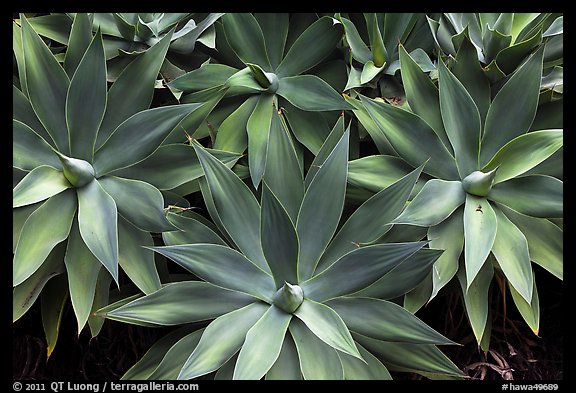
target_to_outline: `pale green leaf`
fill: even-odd
[[[315,75],[298,75],[300,76],[284,77],[279,80],[279,86],[277,93],[299,109],[309,111],[350,110],[354,108],[344,100],[345,99],[327,83]]]
[[[285,334],[283,343],[278,358],[266,374],[266,380],[302,380],[303,377],[300,368],[300,361],[298,357],[297,349],[292,338],[291,334]],[[292,327],[293,323],[290,324]]]
[[[60,161],[50,145],[39,135],[31,128],[25,124],[17,120],[13,119],[13,134],[12,163],[13,167],[26,171],[30,171],[42,165],[47,165],[57,169],[61,169],[62,165]]]
[[[29,172],[16,186],[13,190],[13,208],[29,205],[38,202],[39,202],[58,194],[67,189],[72,187],[62,172],[52,167],[46,165],[42,165]]]
[[[261,94],[252,113],[248,119],[246,127],[248,138],[248,159],[252,183],[257,189],[264,173],[267,160],[269,137],[273,113],[275,109],[273,105],[273,95],[265,94]]]
[[[239,58],[245,63],[252,63],[257,64],[267,71],[271,70],[270,62],[267,55],[263,33],[255,17],[249,13],[227,13],[222,18],[223,25],[227,40],[229,44]]]
[[[47,343],[47,358],[50,357],[57,343],[62,319],[64,312],[65,306],[68,300],[68,288],[65,275],[59,275],[47,283],[41,295],[41,311],[42,323]]]

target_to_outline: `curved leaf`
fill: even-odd
[[[114,200],[102,187],[96,179],[81,188],[77,189],[78,199],[78,218],[80,234],[86,245],[111,274],[118,284],[118,232],[117,225],[118,217],[116,204]]]
[[[18,286],[14,287],[12,299],[13,322],[15,322],[26,313],[35,302],[46,284],[51,278],[63,273],[65,269],[63,262],[65,250],[64,242],[54,247],[44,262],[31,276]]]
[[[222,85],[233,75],[239,70],[224,64],[204,64],[204,65],[177,78],[170,82],[169,86],[187,93],[211,88],[215,86]]]
[[[559,279],[563,279],[563,261],[564,257],[563,250],[563,230],[548,220],[540,218],[536,218],[521,214],[502,205],[498,205],[499,209],[519,228],[528,241],[528,246],[531,260],[543,267]]]
[[[77,13],[73,20],[67,43],[68,46],[66,52],[63,67],[71,80],[89,46],[93,38],[92,33],[93,17],[86,13]]]
[[[147,110],[137,113],[122,123],[110,136],[95,153],[94,160],[94,168],[99,177],[112,171],[130,166],[139,162],[146,158],[156,151],[162,142],[183,119],[193,111],[201,106],[201,104],[181,104],[179,105],[165,106]],[[126,147],[130,145],[130,151],[126,152]]]
[[[336,123],[321,145],[320,149],[315,154],[314,160],[312,162],[309,167],[304,180],[305,185],[305,189],[307,189],[311,182],[336,146],[347,129],[349,132],[350,125],[346,129],[344,123],[344,116],[342,112]]]
[[[67,191],[54,196],[49,199],[31,214],[24,224],[14,253],[13,266],[13,286],[17,286],[32,275],[44,262],[54,247],[68,237],[77,206],[75,195],[73,191]]]
[[[61,171],[46,165],[42,165],[29,172],[13,189],[13,208],[27,205],[42,201],[50,197],[58,194],[67,189],[72,187]]]
[[[349,110],[354,109],[351,105],[346,102],[341,95],[336,92],[330,85],[315,75],[299,75],[301,76],[284,77],[279,80],[279,87],[276,93],[286,99],[293,105],[303,110],[310,111]]]
[[[261,229],[261,235],[263,251],[269,266],[270,266],[277,288],[283,287],[284,282],[293,283],[297,283],[298,279],[296,270],[298,258],[299,247],[299,243],[295,228],[285,208],[267,185],[267,183],[263,182],[262,194]]]
[[[535,279],[533,276],[533,288],[532,297],[530,302],[528,302],[515,290],[513,286],[510,286],[510,291],[512,298],[520,313],[525,321],[530,327],[534,333],[534,334],[538,335],[539,330],[540,314],[540,310],[539,299]]]
[[[563,218],[563,182],[550,176],[538,175],[529,175],[511,179],[495,185],[488,195],[489,199],[507,206],[518,212],[532,217],[551,218]]]
[[[346,40],[350,48],[353,58],[363,64],[367,62],[371,59],[372,55],[369,48],[364,42],[361,37],[355,25],[349,20],[345,18],[339,18],[344,27],[345,35]]]
[[[195,150],[204,171],[209,188],[219,219],[227,232],[241,251],[253,262],[266,272],[270,271],[262,250],[260,235],[260,205],[246,184],[239,179],[235,174],[222,163],[199,147],[194,145]],[[239,210],[237,206],[243,206]]]
[[[134,284],[145,294],[149,294],[159,289],[161,285],[154,258],[154,253],[150,250],[143,247],[146,246],[153,246],[153,240],[150,234],[137,228],[123,218],[119,216],[118,225],[119,257],[119,263],[123,270]]]
[[[180,371],[177,379],[191,379],[199,376],[204,375],[216,370],[232,357],[235,353],[239,351],[245,339],[247,333],[250,329],[264,314],[270,307],[261,303],[254,303],[235,311],[228,313],[217,318],[206,327],[198,344]]]
[[[68,293],[66,279],[66,275],[60,275],[47,283],[41,295],[41,313],[43,329],[44,330],[47,344],[47,359],[51,355],[57,343],[63,314],[68,300]]]
[[[327,305],[333,308],[342,318],[350,330],[368,337],[384,341],[397,342],[404,342],[418,344],[453,344],[455,343],[437,332],[411,313],[392,302],[371,298],[343,297],[329,301]]]
[[[248,120],[254,109],[258,100],[258,96],[252,96],[247,99],[223,121],[218,129],[214,143],[214,149],[222,150],[239,153],[243,153],[248,145],[247,133],[245,131]]]
[[[388,187],[383,189],[360,206],[343,225],[322,256],[317,271],[321,271],[322,267],[327,266],[349,251],[355,249],[357,244],[373,242],[387,232],[393,226],[388,223],[400,214],[422,170],[422,165]],[[379,216],[378,220],[372,220],[374,216]]]
[[[279,101],[279,106],[283,109],[283,113],[287,120],[293,135],[297,140],[314,154],[318,154],[325,140],[330,133],[330,128],[323,116],[321,112],[310,112],[302,110],[293,105],[282,97]]]
[[[215,318],[253,303],[256,299],[242,293],[221,288],[206,282],[196,281],[184,281],[165,285],[160,289],[145,296],[132,301],[106,313],[106,318],[127,323],[166,326],[186,324]],[[156,307],[159,303],[163,307]]]
[[[509,282],[514,288],[527,302],[531,302],[533,287],[533,275],[527,241],[525,237],[519,229],[498,209],[495,210],[497,219],[498,227],[492,248],[492,252],[497,260],[504,274]]]
[[[222,18],[224,29],[228,43],[240,59],[245,63],[253,63],[258,65],[267,71],[271,71],[270,62],[267,55],[263,33],[255,17],[249,13],[227,13]]]
[[[349,161],[348,170],[348,184],[365,189],[376,193],[388,187],[403,177],[410,173],[413,168],[400,158],[388,155],[369,155],[358,159]]]
[[[246,127],[248,138],[248,158],[252,183],[257,189],[263,176],[267,159],[270,129],[274,110],[273,101],[273,95],[265,94],[261,94],[252,113],[248,119]]]
[[[110,285],[112,281],[112,277],[106,269],[100,269],[97,281],[94,299],[92,307],[91,314],[88,319],[88,322],[92,338],[96,337],[100,332],[106,319],[96,314],[97,311],[108,304],[110,292]]]
[[[233,380],[259,380],[267,373],[279,356],[287,329],[292,318],[291,314],[285,312],[273,305],[272,305],[256,323],[248,331],[244,342],[238,356],[233,376]]]
[[[304,196],[298,215],[296,226],[297,233],[300,243],[298,266],[298,276],[300,281],[306,280],[314,273],[317,263],[336,230],[343,209],[346,185],[347,166],[348,156],[349,132],[345,132],[310,184]]]
[[[270,303],[276,290],[273,278],[237,251],[227,247],[213,244],[195,244],[191,245],[182,245],[158,247],[151,248],[155,251],[173,260],[183,267],[212,284],[236,291],[243,292]]]
[[[292,76],[299,75],[318,64],[334,50],[342,38],[344,29],[343,25],[336,20],[327,16],[323,16],[312,24],[303,32],[299,36],[293,43],[276,71],[279,77]]]
[[[344,376],[341,362],[337,352],[333,347],[327,344],[316,336],[304,323],[296,318],[293,318],[289,327],[291,335],[295,343],[299,360],[299,367],[305,380],[342,380]]]
[[[17,120],[13,120],[13,132],[12,163],[13,167],[27,171],[30,171],[42,165],[46,165],[57,169],[61,169],[62,165],[60,161],[50,145],[46,141],[27,125]]]
[[[65,113],[66,97],[70,81],[64,70],[55,58],[50,50],[30,25],[24,16],[21,20],[22,26],[22,40],[24,52],[27,89],[29,100],[38,118],[52,138],[60,151],[65,154],[69,154],[68,136]]]
[[[389,271],[425,245],[427,242],[414,242],[410,243],[395,243],[374,245],[359,248],[347,253],[323,271],[301,284],[305,296],[320,302],[359,291],[369,286]],[[362,265],[362,269],[357,268]]]
[[[464,238],[463,209],[459,209],[442,222],[428,229],[428,236],[430,247],[445,250],[444,252],[434,264],[432,271],[432,276],[433,290],[430,299],[434,298],[443,287],[454,277],[458,270],[460,257],[464,247]]]
[[[496,152],[490,161],[482,170],[485,172],[498,168],[494,182],[494,184],[513,178],[526,172],[545,160],[563,146],[563,130],[544,130],[526,133],[510,141]]]
[[[510,78],[494,98],[487,113],[484,132],[481,144],[480,165],[485,165],[500,148],[513,139],[527,132],[535,116],[537,107],[541,76],[542,76],[543,46],[529,58]],[[522,94],[518,94],[521,90]]]
[[[38,119],[27,97],[15,86],[13,86],[13,106],[13,120],[17,120],[25,124],[32,129],[47,142],[50,146],[54,147],[55,144],[52,138],[45,129]]]
[[[452,180],[459,179],[458,173],[454,159],[436,134],[424,120],[412,113],[388,104],[381,103],[360,95],[363,105],[374,122],[385,135],[389,142],[402,158],[416,168],[428,159],[430,160],[423,171],[442,179]]]
[[[168,212],[167,216],[166,216],[169,222],[179,229],[178,231],[170,231],[162,233],[162,239],[167,246],[183,244],[206,243],[226,245],[226,242],[215,232],[214,228],[209,227],[195,217],[189,217],[179,214]]]
[[[68,138],[70,146],[70,156],[90,162],[93,158],[94,146],[100,125],[105,114],[107,97],[106,63],[102,41],[101,33],[97,33],[94,37],[71,80],[66,99],[66,123],[68,127]]]
[[[64,260],[66,267],[71,302],[75,313],[78,325],[78,334],[79,336],[88,320],[92,308],[95,292],[97,278],[102,265],[86,246],[81,238],[77,221],[74,222],[68,239],[66,253]]]
[[[289,28],[289,19],[290,15],[287,13],[256,13],[255,17],[263,33],[266,50],[272,69],[276,69],[282,60]]]
[[[466,282],[470,285],[484,264],[492,248],[497,232],[497,217],[489,202],[484,198],[474,196],[467,193],[464,211],[464,255],[466,271]]]
[[[300,368],[300,361],[298,357],[297,349],[290,334],[285,334],[284,339],[279,356],[271,368],[266,374],[266,380],[302,380],[303,377]],[[293,322],[289,325],[292,326]]]
[[[461,178],[465,177],[478,169],[479,154],[481,131],[481,121],[480,114],[473,99],[460,82],[447,68],[441,60],[439,67],[439,85],[440,109],[446,133],[454,150],[455,159]]]
[[[356,358],[347,355],[342,353],[338,353],[344,372],[344,380],[392,380],[392,377],[384,365],[373,355],[357,343],[356,344],[362,357],[366,362],[366,364]]]
[[[34,204],[12,209],[13,246],[13,253],[15,252],[16,246],[20,236],[21,232],[26,220],[28,219],[31,214],[44,203],[38,203]]]
[[[338,314],[328,306],[316,302],[305,298],[303,302],[300,306],[294,313],[312,332],[318,338],[333,348],[348,354],[357,358],[362,359],[358,351],[347,327]]]
[[[460,181],[446,181],[437,179],[433,179],[426,182],[422,189],[414,198],[406,208],[392,223],[416,225],[421,226],[430,226],[437,225],[447,218],[461,205],[466,201],[466,194],[463,189]]]
[[[153,98],[155,82],[169,46],[172,34],[172,30],[163,37],[160,41],[130,63],[122,72],[108,91],[106,112],[101,124],[96,141],[95,150],[99,149],[116,129],[127,119],[139,112],[148,109]]]
[[[152,380],[175,380],[186,361],[198,344],[205,329],[199,329],[183,337],[171,346],[157,366],[152,372],[147,379]]]
[[[109,195],[113,198],[116,203],[119,213],[130,222],[140,229],[150,232],[163,232],[175,229],[166,218],[164,211],[164,200],[162,195],[159,190],[147,183],[141,181],[121,178],[114,176],[105,176],[97,180],[100,184]]]

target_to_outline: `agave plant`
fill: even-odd
[[[270,131],[269,158],[284,168],[281,177],[271,165],[266,167],[260,202],[236,174],[198,145],[194,145],[205,174],[205,200],[216,226],[185,216],[175,215],[170,219],[185,232],[168,232],[163,235],[167,246],[153,247],[154,251],[171,259],[201,280],[172,283],[145,297],[127,299],[98,311],[107,318],[148,326],[179,325],[211,320],[204,329],[195,324],[177,330],[158,342],[123,378],[128,379],[191,379],[217,371],[215,379],[391,379],[388,368],[444,377],[459,377],[462,373],[437,349],[436,344],[454,344],[400,306],[388,300],[402,295],[421,280],[442,251],[424,248],[426,242],[397,243],[368,245],[391,227],[387,223],[400,212],[422,168],[417,169],[373,197],[355,211],[334,237],[343,209],[346,185],[349,131],[335,129],[326,142],[312,170],[303,178],[289,134],[279,115],[274,114]],[[380,220],[367,219],[376,215]]]
[[[133,166],[152,154],[178,123],[202,105],[190,104],[147,109],[151,102],[155,79],[169,44],[170,34],[131,64],[108,90],[106,78],[106,63],[101,31],[92,36],[87,14],[77,14],[63,66],[55,58],[50,50],[23,16],[20,34],[23,67],[19,82],[23,90],[13,87],[13,160],[14,176],[13,203],[13,282],[14,290],[13,320],[17,320],[30,308],[47,282],[55,275],[67,271],[68,283],[52,290],[63,295],[47,297],[41,306],[45,315],[58,314],[69,293],[80,333],[89,318],[92,309],[106,304],[110,276],[119,284],[119,265],[140,290],[148,294],[160,288],[161,283],[154,263],[154,253],[140,246],[153,244],[150,233],[174,229],[165,217],[163,196],[157,188],[145,182],[117,175],[120,171]],[[101,319],[91,319],[92,334],[98,334]],[[49,326],[50,331],[57,331],[58,320],[53,320],[57,327]],[[49,343],[49,352],[55,343]]]
[[[423,70],[428,72],[436,69],[428,55],[433,49],[433,41],[426,25],[425,15],[420,13],[367,13],[362,16],[351,14],[350,18],[340,17],[339,19],[344,26],[346,40],[350,50],[351,62],[348,80],[345,90],[361,87],[373,84],[379,80],[381,75],[393,76],[400,69],[398,48],[400,44],[404,45]],[[355,66],[353,59],[362,67]]]
[[[494,82],[510,74],[540,45],[545,46],[544,57],[544,68],[552,67],[563,63],[563,16],[557,14],[543,13],[447,13],[439,15],[437,20],[428,18],[429,25],[437,45],[446,55],[456,56],[464,37],[469,36],[477,52],[478,58],[490,79]]]
[[[559,129],[529,130],[536,112],[542,69],[544,48],[537,49],[510,77],[493,98],[472,44],[465,38],[451,70],[440,60],[438,89],[403,48],[400,55],[402,77],[412,112],[361,96],[361,103],[374,125],[370,130],[386,138],[400,157],[414,167],[429,159],[424,171],[431,177],[394,223],[427,227],[430,246],[446,250],[434,265],[432,276],[416,309],[431,298],[458,273],[469,319],[478,342],[488,343],[491,323],[488,317],[488,290],[494,274],[503,277],[508,284],[515,304],[530,327],[537,333],[539,328],[539,312],[538,297],[531,260],[562,280],[562,229],[549,220],[563,217],[563,183],[553,175],[562,159],[543,165],[563,145],[563,131]],[[463,264],[458,264],[463,252]]]
[[[302,74],[316,66],[334,51],[335,47],[342,39],[343,27],[338,21],[327,16],[319,18],[302,31],[299,24],[291,24],[289,14],[257,14],[233,13],[222,16],[222,24],[229,49],[220,47],[220,51],[240,60],[234,61],[245,67],[241,69],[225,64],[205,64],[198,69],[188,73],[170,83],[170,88],[182,90],[186,95],[182,97],[181,102],[193,102],[202,101],[225,88],[227,97],[236,96],[233,100],[218,106],[218,120],[214,121],[209,118],[214,149],[243,153],[247,148],[251,180],[257,188],[264,173],[269,135],[274,107],[282,108],[295,137],[316,155],[330,131],[322,115],[326,112],[351,108],[329,84],[316,75]],[[199,138],[203,136],[198,132],[194,137]]]

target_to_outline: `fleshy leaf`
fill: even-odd
[[[24,206],[39,202],[58,194],[72,186],[70,184],[62,172],[52,167],[46,165],[42,165],[29,172],[16,186],[13,190],[13,208]]]

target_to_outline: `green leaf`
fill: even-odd
[[[192,146],[178,143],[178,144],[161,145],[152,155],[136,164],[129,167],[112,172],[113,175],[131,179],[141,180],[152,185],[161,190],[171,190],[188,182],[199,178],[204,175],[198,159]],[[230,168],[237,162],[241,155],[237,153],[210,149],[205,150],[217,158]]]
[[[366,84],[373,80],[384,68],[385,66],[383,65],[379,67],[375,66],[371,59],[368,62],[364,64],[360,77],[360,83],[362,84]]]
[[[344,28],[342,24],[330,17],[324,16],[319,19],[312,24],[303,32],[299,36],[291,46],[276,71],[279,77],[294,76],[299,75],[317,65],[329,55],[336,47],[342,37]]]
[[[114,200],[102,187],[97,180],[94,180],[83,187],[77,190],[78,198],[78,218],[80,234],[86,245],[111,274],[118,284],[118,231],[117,226],[118,216],[116,204]]]
[[[68,282],[71,302],[75,313],[78,325],[78,334],[79,336],[88,320],[92,308],[95,292],[96,284],[99,272],[102,266],[98,259],[89,250],[84,243],[80,235],[77,221],[74,221],[69,237],[67,245],[66,254],[64,260],[68,277]]]
[[[106,313],[106,318],[132,324],[141,324],[161,326],[168,326],[184,324],[212,319],[241,308],[249,304],[254,303],[255,299],[242,293],[221,288],[206,282],[196,281],[184,281],[165,285],[160,289],[145,296],[132,301]],[[156,307],[159,303],[163,307]]]
[[[155,251],[173,260],[186,269],[212,284],[236,291],[243,292],[270,303],[276,289],[273,278],[240,253],[228,247],[211,244],[196,244],[192,245],[180,245],[151,248]],[[234,272],[233,276],[229,272]]]
[[[464,211],[464,256],[466,271],[466,280],[469,286],[485,263],[494,243],[497,232],[497,216],[488,200],[468,194],[467,193]]]
[[[300,369],[305,380],[342,380],[344,376],[341,362],[337,352],[333,347],[327,344],[316,336],[304,323],[296,318],[293,318],[289,327],[291,335],[295,343],[298,355]]]
[[[70,78],[71,80],[90,44],[93,39],[92,33],[93,17],[86,13],[78,13],[74,18],[69,35],[68,47],[66,51],[65,58],[63,66],[69,78]]]
[[[370,60],[372,56],[372,54],[362,39],[355,25],[349,20],[345,18],[339,18],[344,27],[345,35],[346,40],[350,48],[353,58],[359,62],[363,64]]]
[[[398,157],[386,155],[370,155],[355,160],[349,161],[348,170],[348,184],[377,193],[393,184],[395,182],[410,173],[413,168],[400,158]]]
[[[70,156],[90,162],[93,158],[94,146],[100,125],[105,114],[107,99],[106,64],[101,34],[96,34],[72,77],[66,98],[66,123],[68,127],[68,136],[70,147]]]
[[[123,218],[119,216],[118,225],[118,240],[120,245],[118,257],[120,266],[134,284],[145,294],[149,294],[161,288],[161,284],[154,260],[154,253],[150,250],[142,246],[153,246],[153,240],[150,234],[137,228]]]
[[[463,189],[460,181],[447,181],[436,179],[431,179],[425,183],[422,189],[414,198],[402,213],[391,222],[396,223],[423,226],[430,226],[437,225],[447,218],[460,206],[466,201],[466,194]]]
[[[418,344],[453,344],[455,343],[434,330],[414,315],[392,302],[371,298],[343,297],[329,301],[327,305],[333,308],[342,318],[350,330],[368,337],[384,341],[397,342],[404,342]]]
[[[199,376],[204,375],[216,370],[232,357],[241,348],[247,333],[250,329],[264,314],[270,307],[261,303],[254,303],[219,317],[207,326],[198,344],[180,371],[177,379],[191,379]]]
[[[185,244],[204,243],[226,245],[225,241],[213,230],[216,228],[212,228],[206,225],[198,219],[196,219],[202,216],[194,217],[196,216],[189,217],[179,214],[168,212],[167,217],[168,221],[178,228],[178,231],[162,232],[162,239],[167,246],[174,245]]]
[[[95,153],[94,160],[94,168],[99,177],[112,171],[130,166],[139,162],[150,156],[177,125],[190,113],[201,106],[200,104],[181,104],[179,105],[165,106],[147,110],[137,113],[118,126],[109,137]],[[126,152],[128,145],[131,149]]]
[[[243,344],[238,357],[234,371],[233,379],[238,380],[259,380],[267,373],[279,356],[287,329],[293,316],[272,305],[247,333],[245,342]]]
[[[494,182],[494,184],[513,178],[526,172],[545,160],[563,146],[563,130],[543,130],[526,133],[515,138],[499,149],[491,160],[482,170],[486,172],[493,169],[498,168]]]
[[[320,112],[308,112],[300,109],[283,99],[280,99],[280,105],[283,109],[283,113],[288,121],[291,130],[296,139],[315,155],[319,152],[326,138],[330,133],[330,128]]]
[[[258,188],[264,172],[267,159],[269,136],[274,109],[273,102],[273,95],[265,94],[261,94],[255,107],[247,122],[246,128],[248,137],[248,156],[251,179],[255,188]]]
[[[278,202],[282,204],[292,222],[296,222],[297,217],[304,193],[304,188],[302,178],[302,171],[298,162],[298,158],[288,130],[278,113],[273,113],[268,144],[268,152],[264,177],[266,184],[278,199]]]
[[[42,323],[46,338],[47,344],[47,359],[51,356],[57,342],[64,309],[68,299],[68,288],[65,275],[60,275],[47,283],[41,295],[41,305]]]
[[[227,13],[221,18],[222,20],[226,37],[229,44],[239,58],[245,63],[253,63],[258,65],[267,71],[271,71],[270,62],[268,58],[265,45],[264,36],[256,18],[251,13]]]
[[[121,123],[135,114],[149,108],[154,94],[154,85],[169,46],[172,34],[172,30],[163,37],[160,41],[130,63],[122,72],[108,91],[107,100],[107,109],[101,124],[96,141],[95,150],[99,149]]]
[[[15,322],[26,313],[35,302],[46,284],[50,279],[64,272],[65,268],[63,262],[65,251],[65,243],[61,243],[53,248],[43,264],[27,279],[22,283],[14,288],[12,299],[13,322]]]
[[[360,291],[353,294],[353,296],[371,297],[383,299],[393,299],[406,294],[411,291],[427,278],[434,263],[442,254],[443,250],[423,248],[407,258],[402,262],[396,266],[370,286]],[[429,296],[424,300],[428,301]]]
[[[239,71],[232,67],[222,64],[203,64],[202,66],[175,79],[168,84],[171,87],[187,93],[207,89],[216,86],[222,85],[234,74]]]
[[[12,209],[12,216],[13,238],[13,253],[15,252],[16,246],[20,236],[23,227],[25,222],[34,211],[39,208],[43,204],[39,202],[39,203],[34,204]]]
[[[389,59],[389,55],[386,48],[385,44],[383,40],[383,36],[380,30],[378,20],[377,21],[378,16],[374,13],[370,14],[365,14],[368,26],[369,32],[371,32],[370,39],[371,43],[372,59],[374,61],[375,65],[379,67],[384,65]]]
[[[399,368],[403,371],[407,371],[419,373],[427,373],[440,376],[453,376],[462,377],[463,373],[458,368],[455,364],[434,345],[428,345],[405,343],[400,343],[381,341],[370,338],[354,333],[354,339],[371,352],[379,357],[384,365],[389,369],[395,369]]]
[[[311,277],[322,254],[336,230],[343,210],[346,184],[349,132],[345,132],[310,184],[304,196],[296,224],[296,228],[300,244],[298,267],[298,280],[303,281]]]
[[[22,28],[13,20],[12,38],[14,59],[16,60],[16,65],[18,73],[18,87],[13,86],[13,89],[18,90],[18,88],[22,91],[24,98],[28,99],[28,92],[26,80],[25,63],[23,44],[22,35]]]
[[[324,270],[300,285],[307,297],[320,302],[359,291],[366,288],[425,245],[427,242],[413,242],[411,243],[399,243],[381,244],[363,247],[350,251]],[[361,265],[362,269],[357,268]]]
[[[254,263],[261,269],[266,272],[270,271],[262,250],[260,235],[260,205],[246,184],[239,179],[234,173],[223,164],[200,147],[193,145],[204,171],[217,214],[223,226],[240,250]],[[236,206],[242,206],[242,209],[237,209]]]
[[[527,39],[505,48],[498,53],[495,60],[501,70],[506,74],[511,74],[530,54],[534,49],[536,47],[542,43],[542,33],[539,31]]]
[[[370,116],[377,126],[384,134],[389,142],[402,158],[416,168],[427,160],[430,160],[423,171],[442,179],[452,180],[459,179],[458,173],[454,159],[436,134],[424,120],[412,113],[388,104],[378,102],[360,95],[362,103]]]
[[[387,13],[384,15],[383,28],[383,32],[384,44],[386,48],[393,48],[400,43],[403,43],[410,34],[420,15],[415,13]]]
[[[216,149],[232,152],[243,153],[248,145],[247,133],[245,131],[248,120],[254,109],[259,99],[259,96],[252,96],[247,99],[231,114],[223,121],[218,130],[213,148]]]
[[[300,368],[300,363],[297,350],[293,340],[289,334],[285,334],[282,346],[278,358],[266,374],[266,380],[302,380],[303,377]]]
[[[88,321],[92,338],[96,337],[100,332],[106,319],[96,314],[97,311],[108,304],[110,289],[112,278],[106,269],[100,269],[96,285],[95,293],[91,312]]]
[[[509,35],[503,34],[496,30],[488,27],[483,33],[482,40],[483,53],[485,58],[485,63],[491,62],[495,59],[499,52],[505,48],[509,47],[512,41],[512,37]]]
[[[399,55],[402,79],[406,93],[406,98],[413,112],[415,113],[428,123],[438,136],[448,151],[452,152],[452,147],[446,134],[440,110],[439,91],[430,78],[418,65],[412,57],[407,52],[403,45],[399,45]]]
[[[191,337],[199,336],[203,332],[203,328],[190,334],[191,327],[187,326],[173,331],[156,341],[146,352],[121,378],[121,380],[144,380],[149,379],[152,374],[158,367],[165,357],[165,356],[177,343],[193,341]],[[186,359],[181,362],[183,364]]]
[[[515,304],[523,318],[528,325],[536,335],[538,335],[539,329],[540,315],[540,311],[539,298],[536,285],[535,277],[533,275],[533,289],[532,296],[530,302],[527,302],[515,289],[512,285],[509,287],[512,298]]]
[[[143,230],[151,232],[162,232],[175,229],[166,218],[164,211],[164,202],[163,197],[159,190],[147,183],[138,180],[134,180],[113,176],[105,176],[97,180],[104,189],[115,201],[120,214],[135,226]]]
[[[464,247],[463,209],[459,209],[442,222],[428,229],[428,236],[430,247],[445,250],[444,252],[434,264],[432,271],[433,290],[430,299],[434,298],[438,293],[454,276],[457,273],[459,265],[459,259]]]
[[[358,358],[362,359],[356,347],[348,329],[338,314],[328,306],[316,302],[305,298],[303,302],[300,306],[294,313],[312,332],[318,338],[333,348]]]
[[[72,22],[70,14],[53,13],[49,15],[34,16],[28,19],[28,21],[35,31],[42,36],[61,44],[69,45],[69,38],[71,34],[71,30]]]
[[[13,266],[13,286],[17,286],[32,275],[44,262],[54,247],[68,237],[77,206],[75,195],[71,190],[51,197],[32,213],[24,224],[14,253]]]
[[[346,131],[344,123],[344,116],[342,113],[338,118],[333,128],[323,142],[320,149],[316,153],[314,158],[308,169],[304,181],[306,190],[308,188],[311,182],[336,146]]]
[[[27,97],[15,86],[13,86],[13,119],[22,122],[32,129],[47,142],[50,146],[54,147],[55,145],[53,140],[38,119]]]
[[[175,380],[186,361],[198,344],[205,329],[199,329],[183,337],[171,346],[157,366],[148,377],[149,380]]]
[[[272,69],[276,69],[282,60],[289,27],[289,13],[256,13],[255,17],[262,30],[265,41],[265,45]]]
[[[352,214],[339,231],[323,254],[317,270],[319,271],[330,263],[335,261],[346,253],[355,249],[357,244],[373,242],[386,233],[393,226],[388,223],[400,214],[422,170],[422,165],[409,174],[380,191],[365,202]],[[374,216],[378,216],[379,220],[372,220]]]
[[[513,209],[519,213],[534,217],[549,218],[563,218],[563,182],[553,177],[541,175],[529,175],[511,179],[498,184],[492,189],[488,195],[489,199],[507,206]]]
[[[366,364],[358,360],[358,359],[342,353],[338,353],[344,372],[344,380],[392,380],[392,377],[384,365],[373,355],[357,343],[356,344],[362,357],[366,362]]]
[[[527,132],[535,116],[537,106],[542,69],[543,47],[530,57],[510,78],[494,98],[487,113],[484,132],[481,144],[480,165],[485,165],[500,148],[515,138]]]
[[[12,160],[12,166],[26,171],[30,171],[40,166],[45,165],[58,169],[62,168],[60,161],[50,145],[39,135],[35,131],[25,124],[17,120],[13,120],[13,137]]]
[[[52,138],[61,152],[65,154],[69,154],[68,136],[65,113],[66,96],[70,82],[63,68],[54,57],[50,50],[30,25],[26,18],[22,18],[22,40],[24,51],[27,91],[30,102],[38,118]]]
[[[543,267],[559,279],[563,279],[563,231],[549,220],[540,218],[536,218],[521,214],[502,205],[498,205],[499,209],[519,228],[528,241],[528,246],[531,260]]]
[[[342,96],[335,91],[330,85],[318,77],[313,75],[299,75],[301,76],[285,77],[280,79],[277,94],[283,97],[296,107],[308,111],[318,111],[341,110],[346,109],[350,110],[354,108],[344,100]]]
[[[461,268],[457,275],[461,286],[466,310],[468,318],[474,334],[478,343],[480,343],[487,330],[489,308],[488,299],[488,292],[494,273],[491,260],[483,264],[472,282],[468,281],[466,278],[468,271],[464,272]]]
[[[481,131],[481,121],[479,112],[474,101],[465,88],[451,72],[447,68],[443,62],[440,62],[439,68],[439,80],[440,108],[446,133],[454,150],[455,158],[461,179],[478,169],[478,165]]]
[[[492,248],[492,252],[497,260],[504,274],[511,285],[527,302],[531,302],[533,287],[533,275],[527,241],[525,237],[519,229],[498,209],[495,209],[498,227]]]
[[[297,283],[298,281],[296,268],[298,259],[299,243],[295,228],[291,221],[287,211],[265,182],[263,182],[262,195],[261,230],[262,246],[264,254],[272,272],[277,288],[281,288],[284,282],[293,283]]]

